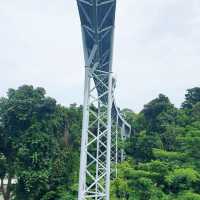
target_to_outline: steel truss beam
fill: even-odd
[[[125,158],[124,155],[124,151],[119,149],[118,146],[119,140],[123,140],[130,134],[130,125],[124,120],[116,106],[114,98],[115,81],[112,75],[112,55],[113,45],[114,19],[116,0],[77,0],[80,14],[82,29],[84,51],[85,63],[85,79],[84,94],[83,117],[81,148],[79,188],[78,200],[110,200],[110,181],[117,176],[117,163]]]
[[[123,141],[126,137],[125,130],[125,124],[119,125],[119,117],[122,117],[117,114],[115,118],[112,119],[112,107],[114,100],[114,90],[113,83],[112,72],[108,73],[103,72],[99,73],[99,71],[93,69],[95,65],[92,67],[85,66],[85,90],[83,117],[82,139],[81,150],[80,172],[79,189],[79,200],[93,199],[98,200],[102,200],[104,199],[109,200],[110,186],[110,180],[117,176],[117,163],[125,159],[123,150],[119,150],[118,145],[119,138]],[[102,80],[102,76],[109,76],[109,85],[105,84]],[[99,96],[96,87],[97,85],[102,88],[105,92]],[[107,102],[101,100],[107,97]],[[87,64],[90,64],[89,60]],[[119,155],[119,151],[121,152]],[[90,61],[90,55],[89,58]]]
[[[83,118],[82,140],[81,153],[80,179],[79,184],[79,200],[92,199],[98,200],[103,199],[109,199],[110,183],[111,163],[111,148],[112,150],[111,142],[112,138],[111,129],[112,120],[111,116],[113,99],[112,96],[112,77],[111,73],[104,73],[102,70],[101,74],[92,68],[96,65],[93,65],[93,67],[86,66],[85,71],[85,94]],[[96,84],[103,89],[104,93],[99,96],[96,89]],[[102,77],[109,77],[109,83],[105,84],[102,80]],[[93,53],[93,50],[91,54],[88,58],[88,64],[90,64],[90,57]],[[106,97],[107,101],[103,103],[102,99],[105,99]]]

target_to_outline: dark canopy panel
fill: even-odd
[[[115,20],[116,0],[77,0],[80,17],[81,21],[83,38],[85,55],[87,60],[89,56],[92,52],[96,44],[97,47],[97,52],[93,61],[89,67],[93,67],[97,63],[96,70],[98,71],[109,72],[111,71],[112,60],[113,42],[113,37]],[[121,116],[119,111],[114,102],[113,104],[112,113],[112,117],[116,119],[119,114],[119,124],[121,125],[124,123],[130,130],[130,126],[125,122]],[[94,77],[94,81],[96,85],[98,94],[100,97],[105,91],[105,87],[98,86],[98,81]],[[108,86],[108,76],[100,76],[101,81]],[[103,96],[101,100],[105,103],[107,103],[107,97]]]
[[[99,62],[99,66],[101,66],[101,69],[108,72],[109,70],[109,65],[112,58],[112,49],[113,31],[114,27],[115,15],[116,1],[114,0],[78,0],[78,5],[81,21],[84,40],[85,49],[87,54],[90,55],[91,51],[95,44],[99,45],[98,46],[98,53],[99,55],[97,59],[96,57],[96,62]]]

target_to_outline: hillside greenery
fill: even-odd
[[[0,97],[0,192],[5,200],[77,200],[78,177],[81,133],[82,113],[82,106],[77,106],[75,103],[67,107],[57,104],[56,100],[47,96],[43,88],[24,85],[16,89],[9,89],[6,97]],[[168,97],[162,94],[145,105],[140,113],[135,113],[129,109],[121,110],[132,127],[132,133],[130,138],[125,142],[125,148],[127,160],[118,165],[118,175],[117,179],[113,180],[111,186],[111,200],[200,200],[200,92],[200,88],[196,88],[188,89],[185,95],[185,99],[180,108],[176,108],[170,101]],[[3,181],[8,180],[7,187],[3,187]],[[16,184],[12,184],[12,180],[17,180]]]

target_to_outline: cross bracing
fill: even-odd
[[[81,147],[80,175],[79,182],[79,200],[93,199],[98,200],[110,200],[110,180],[117,175],[116,165],[118,161],[124,159],[124,152],[118,148],[118,143],[119,139],[123,140],[130,135],[130,126],[124,119],[116,105],[114,97],[115,80],[112,76],[112,63],[113,41],[115,18],[116,0],[77,0],[78,7],[81,21],[85,62],[85,86],[84,95],[83,118],[82,138]]]

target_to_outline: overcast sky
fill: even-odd
[[[118,105],[122,108],[127,107],[135,111],[141,110],[144,104],[156,97],[159,93],[163,93],[170,97],[171,101],[178,107],[184,99],[185,89],[200,85],[200,0],[118,0],[115,37],[113,70],[117,79],[117,88],[116,93]],[[81,105],[83,97],[84,66],[80,28],[80,23],[75,0],[0,0],[0,96],[5,96],[8,88],[16,88],[23,84],[31,84],[35,86],[42,86],[47,90],[47,94],[57,99],[58,103],[65,105],[75,102]]]

